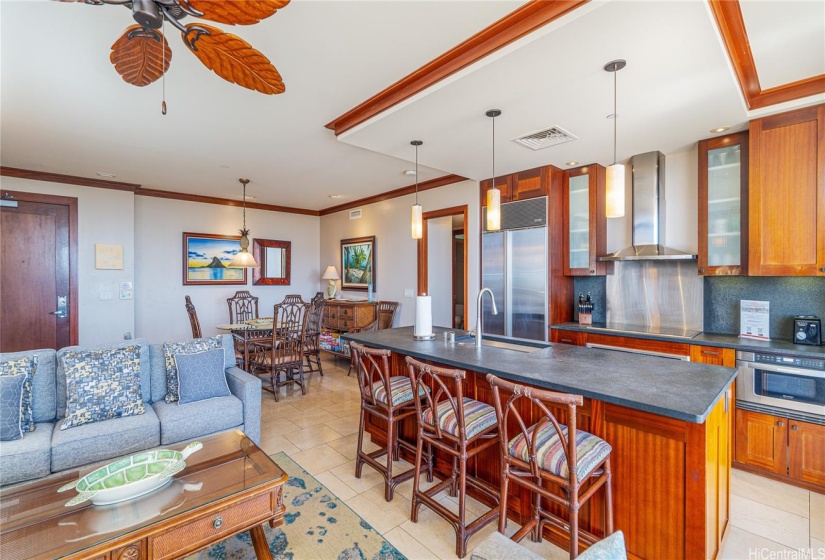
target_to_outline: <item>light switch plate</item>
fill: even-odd
[[[126,281],[120,283],[120,290],[132,290],[133,288],[133,283],[128,281]]]
[[[108,301],[113,300],[114,293],[110,290],[101,290],[99,293],[99,300],[102,301]]]
[[[120,293],[120,299],[123,300],[129,300],[133,299],[133,294],[132,290],[121,290]]]
[[[411,297],[409,298],[415,297],[414,290],[413,288],[406,288],[404,291],[404,296],[407,297]]]

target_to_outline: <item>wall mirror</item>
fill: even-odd
[[[290,285],[291,259],[291,242],[287,241],[260,239],[253,239],[253,256],[261,267],[253,269],[253,285]]]

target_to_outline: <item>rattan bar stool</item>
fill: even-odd
[[[488,374],[487,379],[492,387],[501,445],[502,468],[499,531],[504,533],[506,522],[506,500],[509,484],[513,482],[533,492],[532,519],[510,538],[517,543],[529,532],[534,542],[541,542],[543,527],[548,524],[570,535],[570,559],[577,558],[579,539],[589,544],[597,542],[600,538],[578,527],[579,509],[601,486],[605,487],[606,535],[613,533],[610,457],[612,447],[601,438],[576,428],[576,408],[584,403],[582,396],[548,391],[518,385]],[[542,499],[566,507],[569,512],[569,520],[564,519],[542,507]],[[567,406],[567,425],[559,424],[549,406]],[[536,410],[541,417],[532,425],[524,415]],[[561,489],[560,493],[551,492],[551,488]]]
[[[408,371],[414,387],[426,389],[423,398],[415,401],[418,430],[414,484],[411,512],[411,520],[417,523],[419,507],[423,504],[452,524],[456,532],[456,553],[461,559],[466,555],[468,538],[497,518],[499,514],[499,494],[497,489],[468,473],[467,462],[479,453],[498,443],[498,430],[494,407],[463,396],[462,385],[466,372],[462,370],[442,368],[425,364],[407,356]],[[452,457],[452,474],[440,483],[425,491],[419,489],[419,479],[425,444]],[[468,484],[489,497],[497,505],[470,523],[466,524],[466,492]],[[439,502],[435,497],[444,488],[449,488],[452,496],[457,494],[459,503],[457,516]]]
[[[361,405],[355,476],[360,479],[364,463],[369,465],[382,474],[385,480],[385,498],[388,502],[392,500],[395,487],[400,483],[410,479],[415,473],[415,469],[410,469],[400,474],[393,474],[393,461],[399,459],[399,448],[403,447],[413,454],[416,450],[413,445],[398,438],[398,423],[415,415],[415,401],[409,377],[403,376],[391,376],[388,359],[392,351],[370,348],[351,341],[350,345],[361,394]],[[387,423],[386,442],[385,447],[368,454],[363,451],[363,441],[366,419],[369,414]],[[430,460],[427,468],[428,480],[432,481],[432,465]],[[386,456],[385,463],[379,462],[381,456]]]

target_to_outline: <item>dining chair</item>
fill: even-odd
[[[304,361],[303,351],[309,305],[305,303],[282,303],[274,306],[272,336],[270,341],[253,341],[249,343],[252,354],[250,372],[257,376],[261,371],[269,373],[271,386],[264,385],[263,389],[274,393],[275,401],[279,401],[279,387],[295,384],[300,385],[302,394],[306,394],[303,365]]]
[[[229,321],[231,324],[240,323],[249,320],[258,318],[258,297],[254,296],[247,290],[239,290],[231,297],[226,299],[229,310]],[[247,337],[246,341],[241,337],[233,333],[236,364],[242,369],[246,369],[244,346],[250,340],[259,340],[264,337],[267,333],[258,331],[245,333]]]
[[[185,306],[189,319],[193,338],[202,338],[202,333],[197,314],[195,307],[192,302],[188,294],[185,298]]]
[[[288,304],[305,304],[305,303],[300,294],[287,294],[281,304],[281,305]]]
[[[309,304],[306,332],[304,343],[304,356],[306,360],[307,369],[307,373],[319,372],[322,377],[324,375],[320,356],[320,340],[322,319],[325,302],[323,294],[319,292],[320,298],[316,295]]]

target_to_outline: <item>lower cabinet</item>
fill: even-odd
[[[800,421],[754,411],[737,409],[735,417],[735,464],[753,472],[773,475],[772,477],[821,491],[825,490],[825,426]]]

